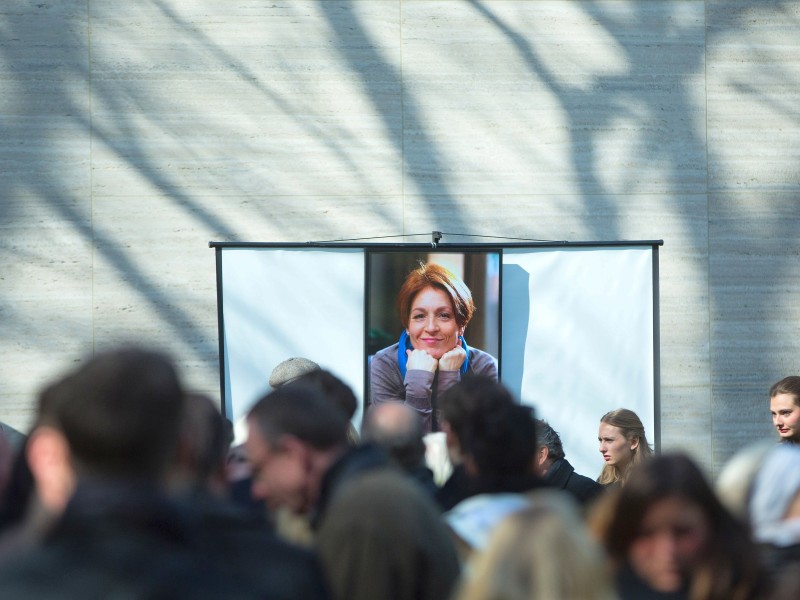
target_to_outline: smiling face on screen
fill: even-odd
[[[409,338],[414,349],[425,351],[437,360],[457,345],[459,336],[463,335],[464,328],[459,326],[456,320],[455,313],[450,297],[442,290],[432,287],[426,287],[416,294],[411,305],[407,330]]]

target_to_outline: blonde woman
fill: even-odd
[[[597,481],[606,486],[623,486],[627,480],[630,470],[637,464],[651,457],[653,453],[645,435],[644,426],[636,413],[628,409],[620,408],[605,414],[601,419],[598,432],[599,450],[603,457],[605,464]]]
[[[598,544],[588,533],[579,515],[577,504],[569,495],[559,490],[540,490],[529,494],[530,506],[513,513],[502,521],[494,531],[484,551],[474,554],[454,600],[616,600],[616,597],[605,555]]]

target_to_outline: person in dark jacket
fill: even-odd
[[[455,465],[451,475],[437,493],[437,500],[444,511],[448,511],[462,501],[474,495],[508,492],[523,493],[542,486],[541,479],[534,468],[536,437],[532,407],[519,405],[506,387],[489,377],[473,375],[467,377],[442,396],[442,418],[450,460]]]
[[[37,424],[30,435],[27,455],[39,493],[53,507],[63,505],[63,510],[40,542],[30,549],[0,563],[0,598],[73,599],[98,598],[256,599],[285,598],[270,589],[239,578],[197,544],[198,531],[193,517],[172,500],[167,492],[167,477],[178,441],[185,396],[175,368],[167,355],[140,347],[124,347],[95,355],[45,389],[40,396]]]
[[[546,485],[567,491],[583,506],[589,503],[604,490],[603,486],[590,478],[577,473],[566,458],[559,434],[544,420],[536,419],[536,437],[538,446],[536,460],[543,480]]]
[[[434,481],[433,471],[426,465],[425,458],[426,447],[423,435],[421,420],[416,412],[405,404],[397,403],[387,403],[374,408],[367,413],[362,430],[362,440],[366,443],[373,443],[385,449],[397,465],[433,497],[439,488]]]
[[[489,377],[469,376],[449,390],[442,396],[442,420],[451,459],[458,465],[442,488],[438,499],[441,505],[453,503],[444,516],[453,533],[461,558],[466,559],[483,548],[493,529],[502,517],[528,504],[527,493],[542,486],[541,480],[535,470],[536,436],[532,407],[518,404],[506,387]]]
[[[247,455],[252,464],[254,495],[266,501],[271,509],[286,507],[295,514],[307,516],[313,533],[313,545],[318,552],[336,600],[439,600],[448,597],[459,574],[459,567],[454,546],[431,498],[417,485],[390,463],[387,454],[376,446],[369,444],[354,448],[348,446],[346,434],[349,418],[318,389],[298,381],[274,390],[258,401],[248,416]]]
[[[179,446],[170,476],[170,489],[180,507],[190,519],[197,550],[240,581],[259,589],[270,590],[270,598],[277,600],[327,600],[329,596],[321,565],[313,552],[289,543],[278,537],[264,510],[260,511],[249,509],[229,497],[226,484],[225,465],[231,438],[230,426],[208,395],[190,392],[185,400]]]

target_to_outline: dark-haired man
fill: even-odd
[[[40,498],[61,515],[37,546],[0,564],[0,597],[5,598],[221,598],[248,599],[285,598],[266,587],[244,581],[229,572],[196,544],[198,530],[192,524],[193,514],[181,511],[166,493],[166,483],[178,441],[185,396],[171,360],[163,354],[139,347],[126,347],[97,354],[47,388],[40,396],[38,420],[28,444],[28,458]]]
[[[527,493],[541,486],[541,482],[533,467],[536,448],[534,420],[531,407],[518,404],[505,386],[490,377],[473,375],[466,377],[444,393],[441,399],[442,423],[451,459],[457,466],[448,480],[441,489],[437,499],[446,511],[445,518],[454,533],[459,550],[465,558],[474,551],[483,549],[496,525],[507,514],[528,505]]]
[[[536,419],[536,437],[538,446],[536,460],[541,475],[545,483],[550,486],[567,491],[582,505],[586,505],[600,494],[604,489],[602,485],[587,477],[577,473],[565,457],[562,443],[559,435],[546,421]]]
[[[266,512],[249,509],[229,500],[225,474],[226,458],[232,436],[231,426],[209,397],[197,392],[186,395],[178,452],[170,480],[172,492],[180,506],[192,518],[195,544],[198,550],[238,580],[264,592],[266,597],[278,600],[327,600],[329,596],[320,563],[312,552],[281,540],[268,522]]]
[[[296,514],[309,516],[317,549],[336,598],[343,600],[437,600],[448,597],[458,574],[458,563],[454,547],[431,499],[411,481],[389,464],[386,453],[371,445],[351,449],[347,443],[348,416],[316,388],[296,382],[277,389],[260,400],[248,415],[249,432],[246,447],[253,471],[253,493],[272,508],[287,507]]]

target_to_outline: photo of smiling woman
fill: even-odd
[[[472,293],[462,279],[441,264],[420,261],[415,268],[408,273],[396,297],[396,308],[402,327],[398,341],[376,352],[370,362],[370,405],[374,406],[388,402],[402,402],[414,409],[420,415],[425,433],[439,430],[436,397],[457,383],[467,374],[478,374],[498,379],[498,360],[489,353],[469,346],[465,337],[465,331],[476,310]]]

